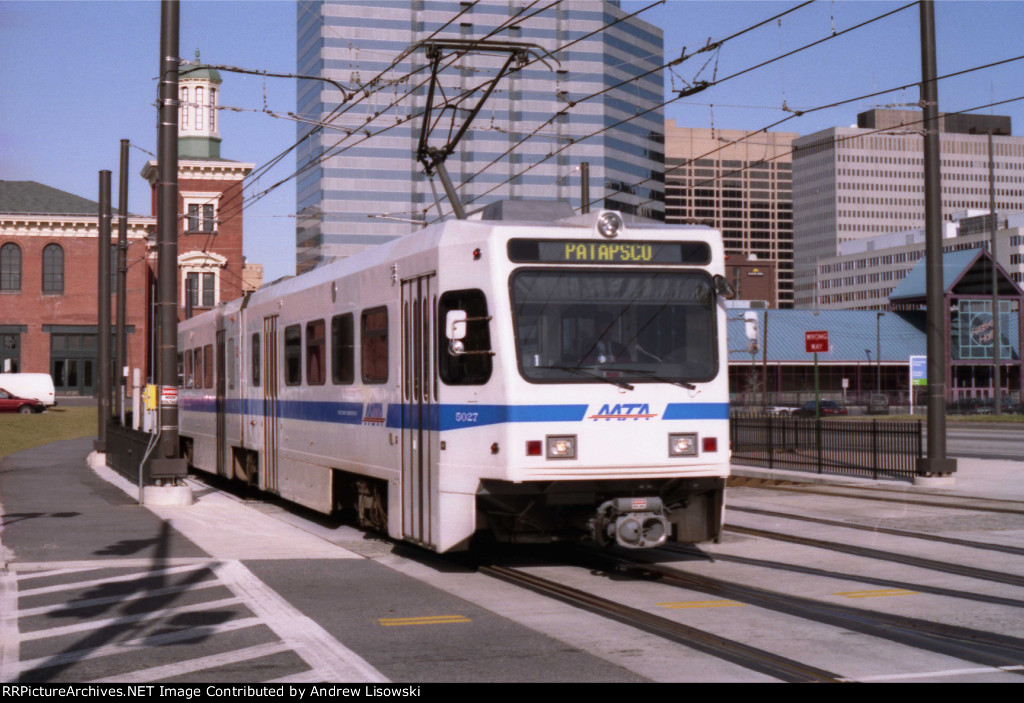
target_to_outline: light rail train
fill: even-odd
[[[478,533],[506,543],[591,537],[599,543],[641,548],[672,541],[697,542],[720,537],[729,454],[724,255],[720,233],[706,227],[624,223],[620,214],[608,210],[582,215],[549,211],[554,204],[519,204],[519,218],[508,220],[511,202],[488,207],[479,218],[447,221],[263,288],[179,324],[179,430],[183,454],[195,468],[235,479],[319,511],[351,510],[363,525],[440,552],[467,548]]]

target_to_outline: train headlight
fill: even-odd
[[[576,435],[562,435],[560,436],[546,436],[546,456],[550,459],[576,459]]]
[[[694,433],[669,434],[669,457],[686,456],[697,456],[697,435]]]
[[[623,226],[623,220],[615,211],[604,211],[599,217],[597,221],[597,229],[600,235],[606,238],[613,238],[618,235]]]

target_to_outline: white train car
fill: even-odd
[[[197,469],[247,481],[260,489],[320,511],[352,510],[362,524],[440,552],[467,548],[475,533],[485,533],[500,541],[521,542],[592,536],[599,542],[646,548],[669,540],[696,542],[719,538],[729,464],[728,391],[723,249],[719,232],[700,226],[624,225],[617,212],[605,211],[544,222],[488,219],[449,221],[272,285],[179,324],[183,381],[179,396],[182,452]]]

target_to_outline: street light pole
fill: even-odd
[[[880,342],[880,318],[886,314],[885,312],[876,312],[876,392],[881,394],[881,365]]]
[[[990,232],[990,252],[992,260],[992,302],[993,346],[993,410],[996,415],[1001,415],[1001,382],[1000,353],[999,294],[997,260],[997,221],[995,191],[993,129],[988,129],[989,168]]]

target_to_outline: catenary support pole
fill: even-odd
[[[111,354],[111,322],[110,318],[111,302],[110,269],[111,213],[111,171],[103,170],[99,172],[99,222],[98,245],[97,330],[97,395],[98,417],[97,437],[93,448],[98,452],[106,452],[107,426],[110,420]]]
[[[128,198],[128,176],[129,160],[128,156],[129,140],[123,138],[120,143],[119,204],[118,237],[117,242],[116,273],[116,319],[114,379],[115,412],[120,424],[124,425],[125,414],[126,376],[125,367],[127,362],[126,325],[127,256]]]
[[[925,132],[924,141],[925,207],[926,233],[925,238],[927,315],[926,322],[927,356],[927,453],[918,463],[917,474],[921,476],[947,476],[956,470],[956,462],[946,456],[946,312],[944,300],[942,254],[942,218],[940,162],[940,129],[938,105],[934,7],[933,0],[921,0],[920,9],[922,68],[922,96]]]

